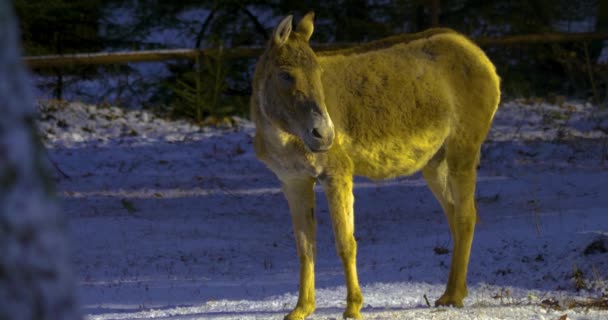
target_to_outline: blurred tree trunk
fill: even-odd
[[[74,289],[65,234],[65,221],[58,211],[50,191],[49,182],[45,177],[43,159],[40,145],[36,140],[34,100],[32,98],[24,66],[22,64],[16,22],[8,0],[0,0],[0,98],[0,171],[0,319],[79,319],[80,315],[75,300]]]

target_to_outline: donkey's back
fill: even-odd
[[[448,139],[456,139],[465,144],[480,145],[487,134],[500,97],[499,79],[492,64],[483,52],[465,37],[449,29],[432,29],[405,39],[394,38],[363,48],[326,54],[319,59],[325,71],[323,78],[328,111],[336,127],[338,141],[355,162],[356,173],[373,178],[386,178],[398,175],[409,174],[422,168]]]

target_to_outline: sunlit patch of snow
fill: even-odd
[[[586,103],[564,103],[556,105],[545,102],[529,102],[522,100],[508,101],[501,105],[498,111],[488,139],[492,141],[522,141],[531,140],[554,141],[558,139],[581,138],[593,139],[606,138],[608,131],[608,110],[601,110],[596,106]]]
[[[42,102],[38,105],[42,116],[39,125],[44,137],[44,141],[47,147],[74,147],[95,145],[100,146],[108,146],[108,144],[123,144],[144,145],[161,141],[172,142],[201,141],[213,135],[222,134],[222,130],[214,130],[208,127],[201,127],[184,120],[170,121],[156,117],[148,111],[142,110],[125,111],[115,106],[101,107],[79,103],[64,104],[53,102]],[[236,117],[235,124],[241,124],[250,131],[253,125]],[[234,128],[225,127],[224,130],[234,130]]]

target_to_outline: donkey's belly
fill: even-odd
[[[364,145],[354,146],[350,146],[349,153],[354,164],[355,168],[355,174],[367,177],[373,179],[386,179],[398,176],[409,175],[423,168],[426,164],[439,149],[442,145],[447,135],[447,130],[443,130],[430,135],[414,137],[409,137],[409,139],[388,139]]]

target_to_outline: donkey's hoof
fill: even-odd
[[[435,301],[435,305],[436,307],[445,306],[449,306],[453,307],[462,308],[463,306],[463,297],[457,297],[453,295],[443,294],[439,299]]]
[[[310,308],[297,307],[283,318],[285,319],[283,320],[303,320],[308,316],[313,313],[314,309],[314,307]]]
[[[284,317],[284,320],[304,320],[306,316],[307,315],[297,314],[292,311]]]
[[[363,318],[362,317],[359,311],[353,310],[346,310],[343,314],[343,319],[348,320],[355,319],[359,320]]]

